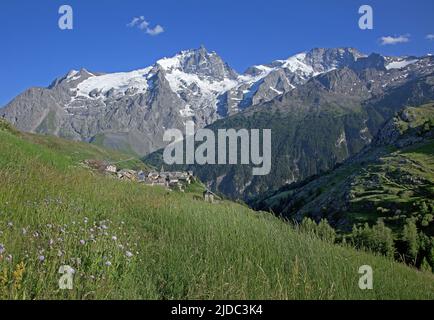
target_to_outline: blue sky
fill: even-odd
[[[216,50],[236,71],[243,72],[249,65],[265,63],[316,47],[330,47],[353,46],[367,53],[376,52],[391,55],[423,55],[434,52],[434,40],[425,39],[428,34],[434,34],[434,0],[378,0],[374,1],[344,0],[218,0],[61,0],[1,0],[0,5],[0,106],[4,105],[19,93],[31,86],[46,86],[54,79],[73,69],[84,67],[92,71],[109,72],[131,70],[150,65],[161,57],[173,55],[183,49],[196,48],[203,44],[210,50]],[[58,28],[58,8],[64,4],[71,5],[74,11],[74,30],[63,31]],[[358,8],[364,4],[372,5],[374,12],[374,29],[362,31],[358,26]],[[133,18],[142,16],[150,23],[148,30],[159,24],[165,32],[152,36],[136,27],[126,27]],[[408,42],[391,45],[382,45],[379,39],[384,36],[408,38]]]

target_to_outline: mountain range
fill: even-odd
[[[183,51],[171,58],[161,59],[151,66],[130,72],[105,74],[93,72],[83,69],[79,71],[72,70],[67,74],[57,79],[47,88],[30,88],[13,100],[1,111],[1,115],[22,130],[40,133],[48,133],[71,139],[92,142],[98,142],[109,147],[130,150],[142,156],[165,146],[162,139],[165,128],[181,128],[185,120],[193,120],[199,128],[210,124],[217,120],[239,112],[251,106],[268,101],[304,83],[314,76],[338,68],[352,64],[355,60],[363,55],[354,49],[317,49],[291,57],[285,60],[278,60],[268,64],[249,67],[244,74],[238,74],[214,52],[208,52],[205,47],[194,50]]]
[[[356,154],[369,144],[385,123],[404,107],[413,105],[417,106],[434,100],[434,60],[433,56],[419,57],[385,57],[378,54],[372,54],[368,56],[357,54],[353,61],[345,60],[348,64],[338,67],[329,66],[330,71],[317,74],[295,87],[270,100],[253,105],[243,111],[218,120],[208,127],[214,130],[229,128],[272,129],[272,167],[271,174],[266,176],[252,176],[249,166],[218,165],[190,166],[193,171],[212,189],[233,198],[248,200],[268,191],[289,184],[303,180],[331,169],[337,164]],[[161,163],[161,151],[149,156],[145,159],[157,165]],[[340,56],[339,52],[354,52],[354,50],[341,51],[331,50]]]
[[[376,54],[366,55],[353,48],[317,49],[295,55],[290,58],[248,68],[243,74],[238,74],[216,53],[202,48],[183,51],[173,57],[161,59],[151,66],[130,72],[104,74],[86,70],[72,71],[56,80],[46,88],[29,88],[0,110],[0,115],[22,131],[57,135],[68,139],[84,141],[142,156],[157,165],[161,164],[159,149],[165,146],[163,135],[166,129],[183,129],[186,120],[193,120],[198,128],[206,127],[216,130],[220,128],[245,128],[272,129],[272,174],[261,177],[251,177],[251,170],[245,166],[192,166],[195,173],[212,189],[223,193],[230,197],[248,199],[286,184],[296,182],[332,168],[358,152],[368,145],[385,122],[406,105],[417,105],[434,100],[434,60],[433,56],[417,57],[389,57]]]

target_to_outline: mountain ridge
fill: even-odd
[[[204,48],[182,51],[173,57],[160,59],[154,64],[148,67],[127,72],[107,73],[96,73],[85,69],[69,71],[67,74],[56,79],[46,88],[30,88],[9,103],[1,110],[0,114],[20,129],[25,131],[54,134],[75,140],[94,141],[95,136],[107,134],[116,138],[106,138],[105,146],[116,146],[119,140],[128,145],[140,155],[146,154],[163,146],[162,137],[162,128],[179,128],[186,119],[192,119],[199,128],[210,124],[217,120],[246,109],[253,105],[268,101],[306,81],[313,76],[330,70],[335,67],[352,62],[363,55],[354,49],[314,49],[309,52],[296,55],[284,60],[276,60],[270,64],[253,66],[247,69],[245,73],[239,74],[220,58],[216,52],[209,52]],[[149,125],[148,129],[143,128],[144,123]],[[142,119],[137,122],[133,117]]]

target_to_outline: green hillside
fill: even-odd
[[[12,133],[24,140],[44,147],[59,155],[63,155],[66,160],[76,165],[82,161],[90,159],[97,160],[103,160],[109,163],[117,163],[121,164],[122,168],[129,169],[149,169],[149,167],[141,161],[128,153],[122,153],[112,149],[106,149],[97,145],[80,142],[75,142],[70,140],[64,139],[49,135],[40,135],[22,132],[19,132],[6,122],[0,119],[0,130]]]
[[[366,223],[371,226],[382,220],[393,233],[396,258],[418,266],[434,267],[434,105],[429,104],[415,108],[408,108],[398,114],[385,125],[371,145],[358,155],[333,171],[298,184],[289,185],[258,198],[252,205],[259,209],[268,209],[287,218],[299,220],[308,217],[318,220],[325,218],[335,227],[347,235],[353,226],[364,228]],[[409,239],[409,230],[414,230],[413,239]]]
[[[83,158],[114,156],[96,147],[43,136],[20,134],[2,122],[0,128],[0,298],[9,299],[221,299],[434,299],[434,277],[397,263],[387,258],[357,251],[348,247],[328,244],[309,234],[305,234],[269,214],[255,212],[243,206],[225,201],[215,204],[204,203],[197,193],[169,192],[162,188],[145,186],[99,175],[78,165]],[[374,290],[361,291],[358,286],[358,268],[363,265],[371,265],[374,271]],[[73,290],[59,290],[59,267],[67,264],[75,269]]]

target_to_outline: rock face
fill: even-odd
[[[91,142],[143,155],[163,147],[163,134],[166,128],[182,128],[185,120],[193,120],[198,128],[208,125],[219,119],[235,114],[253,105],[269,101],[305,83],[314,76],[338,68],[351,65],[363,55],[353,49],[315,49],[310,52],[300,54],[285,60],[278,60],[266,65],[252,66],[243,75],[238,74],[214,52],[208,52],[204,47],[194,50],[183,51],[173,57],[161,59],[152,66],[130,72],[107,74],[98,74],[83,69],[79,71],[72,70],[66,75],[56,80],[47,88],[30,88],[10,102],[5,108],[0,110],[0,115],[8,120],[20,130],[52,134],[71,139]]]

